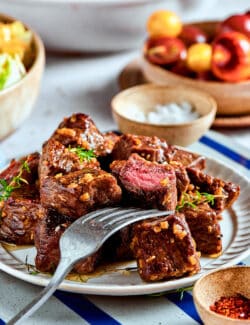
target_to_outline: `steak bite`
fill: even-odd
[[[130,246],[132,240],[133,226],[134,225],[130,225],[125,227],[118,231],[114,234],[104,243],[103,248],[103,257],[106,263],[108,260],[109,262],[126,261],[134,259],[134,256]]]
[[[70,226],[73,221],[72,219],[66,216],[57,214],[55,211],[49,210],[47,217],[40,221],[37,226],[35,234],[35,245],[37,252],[35,263],[37,269],[43,272],[51,272],[55,271],[60,259],[60,255],[59,242],[61,236],[66,229]],[[80,274],[84,274],[92,272],[99,261],[100,254],[101,253],[97,252],[83,261],[77,263],[74,268],[75,271]]]
[[[102,134],[104,138],[104,149],[107,154],[111,154],[111,153],[113,150],[115,145],[118,141],[120,138],[120,136],[115,133],[111,131],[110,132],[106,132]]]
[[[115,144],[112,154],[113,160],[127,160],[132,153],[136,153],[147,160],[151,161],[155,161],[159,163],[167,162],[167,163],[176,165],[177,164],[186,167],[191,167],[201,169],[205,169],[205,157],[198,154],[187,151],[178,147],[172,145],[168,145],[166,141],[155,136],[151,137],[147,136],[141,136],[129,134],[123,134],[120,138]]]
[[[3,179],[8,183],[15,177],[19,174],[21,168],[22,170],[22,178],[26,180],[28,184],[33,184],[37,181],[38,177],[38,167],[40,156],[41,155],[37,152],[30,154],[21,158],[18,160],[12,159],[9,165],[9,166],[0,173],[0,179]],[[24,163],[26,164],[27,168],[22,168]]]
[[[136,224],[133,228],[134,236],[132,240],[131,247],[136,258],[140,276],[144,281],[151,282],[180,277],[186,275],[191,275],[196,273],[200,270],[199,255],[196,251],[194,242],[192,238],[187,224],[183,215],[181,214],[170,215],[170,216],[147,220]]]
[[[187,173],[186,168],[178,163],[172,163],[171,165],[174,169],[176,177],[176,185],[178,194],[178,198],[179,200],[182,194],[182,193],[187,191],[189,187],[190,183],[190,181]]]
[[[195,185],[199,190],[201,192],[206,192],[214,195],[214,203],[212,207],[219,212],[223,211],[224,209],[229,208],[238,197],[240,193],[240,187],[235,184],[230,182],[226,182],[218,178],[208,175],[197,169],[193,168],[187,168],[187,170],[191,183]]]
[[[75,147],[79,146],[82,148],[88,150],[93,150],[96,156],[106,155],[106,151],[104,147],[105,140],[103,136],[96,126],[92,119],[88,116],[84,114],[78,113],[66,118],[61,122],[56,130],[52,136],[52,138],[58,141],[68,148],[68,146]]]
[[[113,174],[118,178],[118,182],[121,186],[126,200],[131,203],[144,207],[155,207],[164,210],[175,210],[177,202],[177,197],[176,178],[174,168],[169,165],[158,164],[158,163],[145,160],[137,154],[132,154],[128,160],[118,161],[113,162],[110,167]]]
[[[0,206],[0,240],[20,245],[31,244],[34,242],[34,230],[39,219],[43,219],[45,212],[40,203],[39,191],[37,185],[39,153],[34,153],[22,158],[18,161],[12,160],[10,164],[0,175],[2,183],[0,184],[8,184],[10,191],[8,191],[2,186],[0,191],[1,195]]]
[[[49,177],[45,178],[40,190],[41,202],[44,207],[54,209],[61,214],[67,215],[75,219],[85,214],[90,211],[101,207],[114,205],[118,204],[121,199],[121,191],[114,176],[104,171],[96,169],[82,169],[82,170],[69,173],[65,175],[59,174],[53,177]]]
[[[45,211],[40,203],[39,197],[39,193],[37,189],[34,185],[24,185],[14,191],[10,197],[5,201],[0,203],[1,206],[0,211],[1,215],[0,228],[0,240],[11,243],[19,245],[25,245],[34,243],[34,232],[37,222],[45,216]]]
[[[208,203],[202,203],[195,207],[187,206],[179,210],[184,214],[192,235],[196,243],[197,250],[204,254],[215,256],[219,255],[222,251],[222,238],[221,229],[219,223],[222,217],[216,213],[216,211],[211,208]]]
[[[177,163],[185,167],[190,167],[200,169],[200,170],[205,168],[205,157],[195,153],[190,152],[175,146],[171,145],[172,146],[169,145],[164,152],[165,157],[166,161],[170,164],[175,164]]]
[[[155,136],[153,137],[133,135],[131,134],[123,134],[120,138],[115,144],[112,154],[113,160],[127,160],[132,153],[136,153],[147,160],[161,163],[165,161],[164,151],[169,147],[165,140],[162,140]]]
[[[76,148],[68,148],[58,141],[52,138],[47,141],[43,146],[42,154],[39,167],[39,173],[41,181],[42,182],[46,176],[54,176],[59,173],[65,174],[74,171],[80,170],[87,167],[90,168],[99,168],[100,164],[95,157],[91,157],[87,159],[81,159],[76,152]]]

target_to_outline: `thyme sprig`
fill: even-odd
[[[7,200],[15,189],[20,188],[22,183],[28,184],[28,181],[24,178],[23,177],[23,172],[26,171],[29,173],[30,173],[30,169],[27,160],[25,160],[21,165],[18,174],[11,179],[10,182],[8,182],[4,179],[0,179],[0,202],[3,201]]]
[[[40,273],[36,268],[36,267],[28,263],[28,255],[26,255],[25,260],[25,266],[27,270],[28,273],[32,275],[36,275]]]
[[[81,162],[85,160],[88,161],[89,161],[93,158],[96,158],[96,155],[95,155],[93,150],[87,150],[83,148],[78,146],[79,147],[74,148],[70,147],[68,149],[69,151],[76,154],[79,158]]]
[[[197,190],[198,191],[186,193],[188,192],[186,192],[182,193],[181,199],[179,204],[176,206],[176,210],[178,211],[185,207],[190,207],[194,209],[196,209],[198,204],[204,203],[208,203],[212,205],[213,206],[216,198],[226,198],[226,196],[224,195],[216,195],[204,192],[200,192]]]
[[[180,298],[178,299],[182,300],[184,296],[184,293],[190,291],[191,291],[193,290],[193,286],[189,286],[189,287],[180,288],[168,291],[152,294],[151,294],[148,296],[154,297],[158,297],[166,295],[172,293],[178,293],[180,294]]]

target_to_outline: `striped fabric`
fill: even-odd
[[[250,170],[250,159],[247,158],[228,147],[223,144],[222,144],[207,136],[203,136],[200,140],[201,143],[205,144],[205,145],[214,149],[218,151],[222,154],[234,161],[245,167],[246,169]]]

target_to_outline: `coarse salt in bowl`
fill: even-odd
[[[139,122],[144,122],[154,124],[175,124],[189,122],[198,118],[199,118],[199,114],[194,109],[190,103],[186,101],[179,102],[181,103],[176,102],[172,102],[168,103],[162,105],[158,104],[150,111],[146,113],[141,111],[139,107],[135,106],[130,109],[128,107],[127,116]]]
[[[166,139],[168,143],[177,145],[186,146],[198,140],[210,127],[215,117],[217,105],[213,98],[205,93],[192,88],[180,87],[170,87],[151,84],[132,87],[121,92],[114,97],[111,103],[113,116],[121,132],[126,133],[130,133],[149,136],[156,136]]]

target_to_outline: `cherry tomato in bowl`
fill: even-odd
[[[212,71],[216,77],[222,80],[230,82],[236,82],[249,79],[250,77],[250,41],[248,37],[243,34],[238,32],[233,31],[221,34],[215,39],[213,43],[212,66]]]
[[[144,53],[145,57],[152,63],[160,65],[166,65],[173,64],[186,58],[186,48],[184,44],[180,39],[171,37],[159,37],[155,38],[149,38],[145,44]]]
[[[204,43],[208,42],[208,35],[200,28],[196,26],[192,25],[184,25],[182,29],[180,36],[179,34],[180,39],[184,42],[186,46],[189,46],[196,43]]]
[[[250,15],[248,14],[239,14],[237,15],[233,15],[229,17],[223,21],[218,25],[217,34],[220,34],[226,32],[232,31],[236,31],[242,33],[248,37],[250,38]]]
[[[158,10],[160,11],[155,11],[148,19],[147,24],[147,28],[148,34],[152,37],[158,36],[177,37],[180,33],[182,29],[182,23],[179,17],[174,13],[170,11],[164,10]]]
[[[187,57],[186,62],[189,69],[196,72],[201,72],[210,70],[211,66],[212,52],[212,47],[210,44],[206,43],[197,43],[190,46],[187,51]]]

